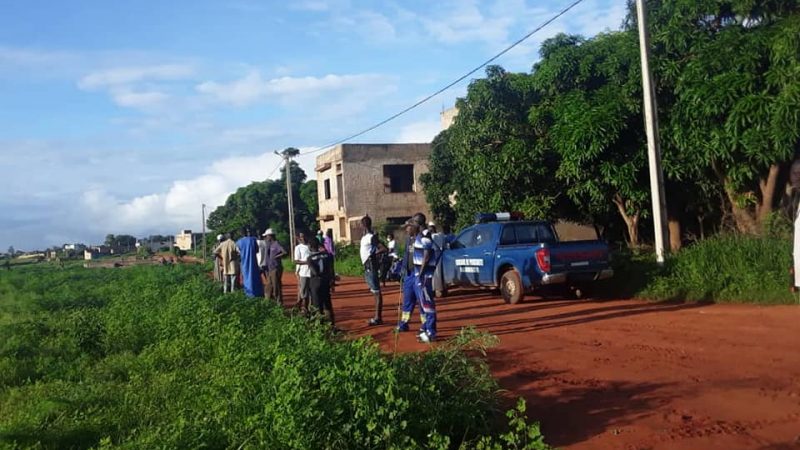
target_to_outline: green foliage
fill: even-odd
[[[457,101],[458,114],[453,125],[434,139],[429,172],[423,179],[428,201],[437,220],[464,225],[477,211],[518,210],[532,217],[569,219],[597,224],[606,229],[627,226],[629,243],[637,244],[640,223],[650,215],[649,181],[642,111],[640,63],[633,2],[628,2],[630,13],[624,29],[587,38],[562,34],[545,41],[531,73],[512,74],[496,66],[487,68],[485,78],[472,81],[464,98]],[[732,221],[741,232],[759,233],[780,196],[783,170],[800,148],[800,23],[800,4],[794,0],[765,1],[680,0],[647,3],[651,35],[669,216],[694,234],[703,234],[709,220],[717,230]]]
[[[497,386],[480,354],[496,340],[468,329],[454,340],[422,353],[388,356],[370,339],[348,340],[332,334],[328,327],[285,315],[279,307],[236,294],[224,296],[199,267],[178,265],[106,269],[69,268],[58,272],[36,265],[0,275],[0,446],[11,448],[354,448],[425,448],[430,442],[470,448],[492,448],[478,442],[506,442],[509,448],[546,448],[518,446],[519,439],[540,440],[531,427],[516,419],[509,434],[490,440],[481,436],[491,434],[496,412]]]
[[[623,289],[628,294],[656,300],[705,301],[743,303],[796,303],[790,291],[791,281],[789,270],[792,264],[791,253],[791,242],[781,237],[756,237],[738,234],[718,236],[701,241],[669,257],[663,270],[655,266],[653,255],[624,255],[614,259],[616,275],[612,283],[616,284],[617,296]]]
[[[228,197],[225,203],[210,213],[207,223],[213,234],[231,232],[238,235],[241,229],[246,227],[262,232],[268,228],[273,228],[280,242],[289,243],[288,199],[286,193],[286,184],[285,171],[281,171],[282,175],[279,180],[268,180],[261,182],[255,182],[240,188]],[[292,187],[295,224],[298,232],[309,232],[317,229],[316,221],[317,211],[316,202],[310,206],[307,201],[316,198],[316,181],[306,183],[306,173],[292,160],[290,167],[292,178]]]

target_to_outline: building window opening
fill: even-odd
[[[384,177],[384,192],[389,193],[393,193],[414,192],[414,164],[401,164],[399,165],[383,165]]]
[[[330,179],[326,179],[325,181],[324,179],[324,199],[329,200],[327,199],[331,199],[331,186]]]

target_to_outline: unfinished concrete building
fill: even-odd
[[[341,144],[316,158],[319,207],[319,221],[322,231],[333,230],[334,240],[350,243],[359,241],[364,232],[360,225],[360,219],[367,214],[371,217],[375,226],[388,225],[400,226],[415,213],[420,211],[431,217],[419,177],[428,171],[428,164],[431,148],[430,143],[414,144]]]

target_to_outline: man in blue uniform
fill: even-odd
[[[427,234],[419,233],[415,238],[413,245],[413,259],[415,282],[415,290],[418,303],[419,302],[421,311],[424,315],[424,320],[418,338],[421,342],[429,343],[436,339],[436,313],[433,288],[433,277],[436,266],[436,262],[434,250],[435,245],[429,233]]]
[[[397,326],[397,330],[401,332],[409,331],[409,322],[415,306],[417,302],[416,289],[416,279],[413,262],[413,245],[419,231],[419,224],[413,218],[406,221],[405,228],[407,236],[403,259],[403,265],[402,286],[401,293],[402,297],[401,318]]]
[[[241,266],[242,280],[245,293],[248,297],[263,297],[263,286],[261,280],[261,276],[257,261],[257,256],[258,247],[256,238],[252,236],[249,229],[244,229],[242,237],[236,242],[241,258]]]

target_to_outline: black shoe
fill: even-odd
[[[384,322],[380,319],[373,318],[368,321],[368,326],[376,326],[384,324],[382,323]]]

